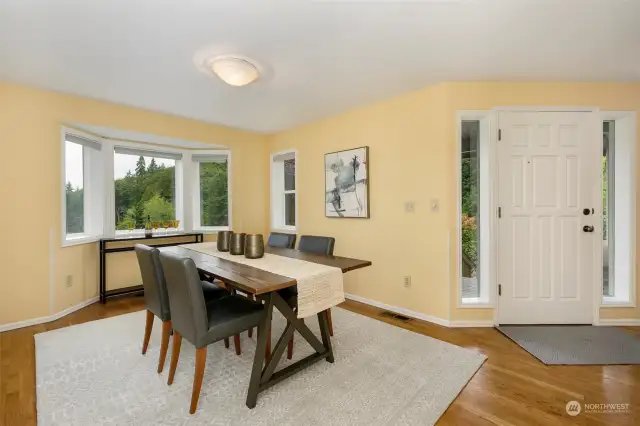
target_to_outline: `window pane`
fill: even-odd
[[[603,150],[602,163],[603,171],[602,175],[603,219],[603,296],[614,296],[613,267],[613,251],[614,247],[613,243],[614,229],[614,188],[614,139],[615,133],[614,131],[615,121],[603,122]]]
[[[295,190],[295,159],[289,160],[284,160],[284,173],[285,191],[291,191]]]
[[[285,226],[295,226],[295,193],[285,194]]]
[[[66,234],[73,234],[84,233],[84,148],[82,145],[67,141],[65,141],[65,170],[66,192]]]
[[[479,169],[478,164],[479,130],[480,125],[479,121],[462,121],[461,158],[461,229],[462,263],[461,267],[462,275],[462,298],[480,297],[480,290],[478,282],[478,270],[479,260],[478,256],[479,238]]]
[[[228,217],[228,169],[227,162],[222,163],[212,162],[199,162],[200,189],[200,208],[201,226],[228,226],[229,222]]]
[[[148,215],[152,221],[161,221],[175,219],[175,160],[169,159],[138,156],[126,154],[114,153],[115,216],[116,230],[136,229],[143,229]]]

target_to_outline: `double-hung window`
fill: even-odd
[[[102,164],[100,160],[101,145],[87,136],[76,134],[63,130],[63,143],[62,147],[63,171],[62,201],[63,207],[62,222],[63,246],[72,245],[97,239],[103,233],[102,220],[103,203],[102,182]]]
[[[282,151],[271,156],[271,226],[273,230],[296,232],[297,222],[297,198],[296,189],[297,155],[296,151]]]
[[[210,231],[228,230],[230,226],[230,159],[230,151],[222,151],[213,153],[201,153],[191,155],[192,163],[195,167],[194,173],[195,183],[192,193],[194,218],[193,223],[195,230]]]

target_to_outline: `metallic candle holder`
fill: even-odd
[[[264,240],[262,234],[247,234],[245,241],[245,248],[244,253],[245,257],[251,259],[255,259],[260,258],[264,256]]]
[[[240,255],[244,254],[245,249],[245,245],[246,233],[232,233],[229,251],[232,255]]]
[[[228,252],[230,247],[230,243],[232,231],[219,231],[217,234],[217,247],[218,251],[223,252]]]

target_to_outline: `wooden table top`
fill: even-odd
[[[169,252],[192,259],[200,271],[207,273],[245,292],[258,295],[286,288],[298,284],[294,278],[283,276],[235,262],[199,252],[180,246],[158,248],[162,252]],[[312,254],[292,249],[265,247],[265,252],[273,254],[325,265],[340,268],[343,273],[362,268],[372,265],[370,261],[334,256]]]

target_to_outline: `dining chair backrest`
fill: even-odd
[[[291,234],[272,232],[269,236],[267,243],[267,246],[271,247],[284,248],[294,249],[296,240],[296,234]]]
[[[192,259],[169,253],[160,252],[160,260],[166,281],[172,317],[172,327],[194,345],[208,331],[208,317],[201,283],[197,269]]]
[[[166,284],[159,257],[159,249],[141,244],[136,244],[134,248],[137,257],[142,279],[146,308],[163,321],[171,320],[169,301]]]
[[[298,250],[305,252],[319,254],[329,255],[333,255],[334,248],[335,242],[335,238],[331,237],[318,236],[302,235],[299,242],[298,246]]]

